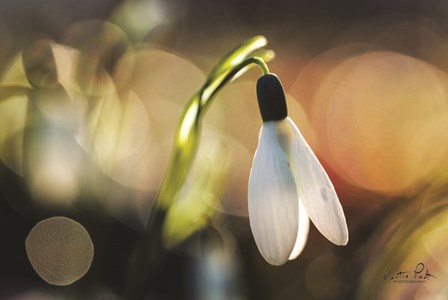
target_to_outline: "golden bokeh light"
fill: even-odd
[[[130,37],[137,41],[141,40],[153,30],[157,28],[158,26],[166,24],[170,21],[171,17],[169,11],[167,3],[160,0],[135,0],[131,1],[127,1],[120,4],[113,13],[112,19],[115,23],[120,25]]]
[[[347,59],[361,55],[373,50],[377,50],[381,48],[372,44],[358,43],[352,43],[327,50],[313,58],[308,63],[300,73],[295,81],[288,91],[289,94],[296,98],[307,112],[309,112],[315,104],[315,102],[320,100],[315,98],[319,91],[319,87],[329,74],[335,68],[341,63]]]
[[[177,124],[185,104],[204,79],[204,75],[195,65],[174,53],[151,47],[143,47],[125,53],[117,63],[110,81],[111,87],[110,91],[90,104],[92,109],[83,126],[76,132],[76,140],[94,159],[103,173],[119,184],[134,191],[123,189],[106,189],[97,192],[104,198],[103,203],[114,216],[127,224],[134,224],[136,220],[141,226],[146,224],[153,201],[152,197],[159,189],[171,152]],[[223,121],[216,112],[209,123],[215,124]]]
[[[148,102],[148,110],[151,111],[150,105],[152,101],[158,100],[159,101],[163,100],[173,102],[183,106],[204,82],[205,78],[204,73],[194,64],[178,54],[165,50],[157,48],[150,44],[145,47],[141,47],[135,51],[135,65],[133,73],[131,89]],[[172,124],[167,120],[164,122]],[[121,70],[118,67],[117,73]]]
[[[116,63],[127,50],[129,44],[129,40],[123,30],[110,22],[97,20],[88,20],[75,23],[65,32],[64,40],[63,44],[78,51],[76,54],[76,62],[73,68],[74,69],[72,88],[85,95],[100,97],[106,94],[110,94],[114,88],[111,82],[111,75],[116,67]],[[89,31],[88,35],[84,34]]]
[[[322,148],[329,152],[328,162],[345,180],[368,189],[393,194],[409,193],[422,184],[435,177],[441,162],[447,154],[448,144],[446,140],[439,139],[448,124],[448,112],[447,93],[445,85],[446,75],[430,65],[411,57],[392,52],[371,52],[348,59],[334,68],[321,84],[315,98],[312,109],[312,122],[319,131]]]
[[[93,155],[98,162],[100,166],[106,173],[111,172],[122,162],[139,157],[146,147],[150,137],[148,116],[144,107],[140,99],[134,93],[129,93],[129,97],[121,102],[117,95],[106,97],[99,103],[89,119],[85,127],[80,129],[76,134],[76,139],[84,149]]]
[[[58,128],[48,127],[31,128],[27,133],[27,139],[24,151],[24,174],[36,202],[48,208],[60,208],[70,206],[77,198],[80,187],[80,175],[84,165],[81,149],[77,145],[72,136],[63,131]]]
[[[102,107],[104,113],[97,113],[103,117],[98,119],[100,127],[93,139],[88,141],[101,144],[103,148],[97,148],[96,157],[107,162],[107,156],[114,155],[117,162],[108,168],[102,168],[106,173],[119,183],[131,187],[150,192],[156,192],[159,187],[167,165],[176,130],[177,122],[182,114],[183,106],[193,94],[196,88],[204,79],[203,73],[190,62],[174,54],[159,49],[143,48],[128,54],[118,63],[115,73],[115,78],[128,77],[128,83],[121,91],[121,95],[127,95],[127,99],[120,99],[116,98],[109,100],[109,106]],[[115,151],[99,151],[100,149],[107,150],[107,145],[116,146],[109,141],[114,135],[120,148]],[[106,113],[106,109],[111,110]],[[121,153],[121,157],[116,156]]]
[[[40,277],[50,284],[55,285],[68,285],[82,278],[88,271],[93,260],[94,250],[92,242],[88,233],[82,225],[73,220],[63,217],[53,217],[39,222],[35,225],[26,239],[26,251],[31,264]]]
[[[78,192],[77,179],[74,166],[69,163],[63,158],[55,156],[51,156],[41,161],[41,164],[35,166],[32,183],[33,192],[38,201],[49,206],[66,206],[72,203],[76,198]]]
[[[38,45],[46,43],[51,56],[44,58],[52,61],[56,78],[52,86],[48,87],[36,88],[33,92],[33,101],[46,118],[58,126],[68,129],[75,130],[84,122],[88,107],[88,101],[86,97],[77,91],[74,79],[74,69],[77,62],[78,53],[75,49],[50,41],[45,40],[37,42]],[[29,47],[30,51],[36,46],[33,45]],[[41,73],[46,70],[40,70]],[[34,72],[38,74],[37,70]]]

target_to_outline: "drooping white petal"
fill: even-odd
[[[324,169],[296,126],[290,118],[286,118],[283,123],[279,124],[279,129],[287,131],[285,127],[289,125],[290,131],[288,135],[287,141],[283,147],[286,147],[291,168],[295,178],[298,192],[308,215],[319,231],[330,241],[338,245],[344,245],[348,243],[348,230],[343,210],[336,193],[333,185]]]
[[[301,200],[299,198],[299,216],[298,231],[297,238],[295,243],[294,248],[288,260],[292,260],[298,257],[298,256],[303,250],[305,246],[308,237],[309,229],[309,223],[310,223],[308,215],[304,206]]]
[[[271,121],[264,123],[260,131],[259,144],[254,159],[249,179],[248,197],[250,225],[258,248],[263,257],[272,265],[281,265],[287,261],[293,249],[296,240],[298,228],[298,197],[295,182],[286,157],[276,138],[275,133],[276,122]]]

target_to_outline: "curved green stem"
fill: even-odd
[[[210,101],[219,90],[226,84],[230,81],[234,80],[238,77],[238,74],[248,71],[251,67],[255,65],[259,66],[264,74],[269,74],[269,69],[266,63],[261,57],[254,56],[246,59],[231,69],[227,72],[218,77],[212,82],[208,85],[203,87],[200,91],[201,105],[201,110],[208,108]]]
[[[203,86],[207,86],[218,77],[227,71],[232,69],[244,60],[255,51],[267,45],[267,39],[263,36],[255,36],[235,48],[223,57],[215,66],[209,73],[206,81]]]
[[[191,99],[188,103],[182,116],[176,133],[172,156],[166,173],[163,179],[157,200],[157,205],[163,209],[167,209],[175,199],[185,181],[196,153],[200,135],[201,125],[201,121],[205,112],[212,102],[216,93],[224,87],[229,82],[237,78],[239,74],[245,72],[254,66],[259,66],[264,74],[268,74],[269,70],[264,60],[260,57],[253,56],[244,60],[230,69],[225,70],[219,75],[214,77],[214,80],[208,81]]]

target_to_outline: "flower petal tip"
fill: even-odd
[[[284,265],[288,260],[284,261],[278,262],[271,262],[267,261],[270,265],[278,267]]]
[[[343,246],[347,245],[349,241],[349,237],[347,229],[341,235],[336,237],[328,238],[332,243],[339,246]]]
[[[266,262],[273,266],[281,266],[285,264],[288,260],[288,257],[269,257],[261,253],[263,258],[264,258]]]
[[[343,239],[339,245],[342,246],[344,246],[348,244],[349,240],[348,233],[347,236]]]

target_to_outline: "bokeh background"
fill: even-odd
[[[169,248],[163,251],[158,262],[147,265],[156,271],[144,283],[143,291],[147,299],[448,299],[448,244],[445,236],[448,230],[448,4],[443,1],[308,1],[303,1],[107,0],[0,0],[0,299],[123,299],[136,275],[132,266],[168,162],[175,130],[185,104],[204,81],[207,73],[222,55],[251,36],[263,34],[277,57],[269,64],[271,71],[279,75],[287,93],[290,113],[333,180],[346,215],[351,240],[345,248],[332,245],[312,225],[306,249],[297,259],[277,268],[269,265],[260,256],[251,235],[247,215],[247,180],[261,122],[255,98],[255,83],[260,71],[254,69],[225,88],[207,114],[198,155],[177,205],[164,224]],[[81,225],[63,235],[70,241],[83,238],[75,233],[87,231],[95,250],[90,268],[82,278],[67,286],[50,285],[37,274],[24,241],[39,221],[56,216],[69,217]],[[433,275],[414,283],[395,282],[387,275],[407,270],[412,278],[419,263],[425,264],[421,275]],[[92,253],[70,248],[67,252],[84,265]],[[47,257],[49,265],[57,257]]]

